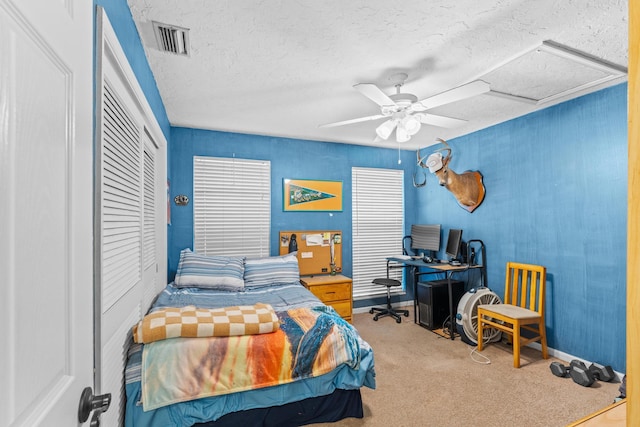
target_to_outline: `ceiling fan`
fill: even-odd
[[[468,121],[459,119],[426,113],[427,110],[488,92],[490,88],[488,83],[478,80],[472,82],[424,99],[420,100],[413,94],[401,93],[401,88],[408,77],[407,73],[398,73],[391,76],[389,80],[393,82],[397,93],[388,96],[373,83],[360,83],[352,86],[362,94],[373,101],[381,107],[380,114],[321,125],[318,127],[333,127],[386,118],[388,119],[376,128],[376,133],[379,138],[387,140],[393,131],[396,130],[396,141],[401,142],[406,142],[419,131],[423,123],[430,125],[447,128],[453,128],[462,125]]]

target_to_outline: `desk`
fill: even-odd
[[[413,272],[414,306],[414,323],[418,323],[417,314],[417,287],[419,276],[423,275],[444,273],[446,277],[447,281],[449,305],[450,325],[450,337],[453,341],[455,337],[454,325],[455,321],[455,309],[453,306],[453,293],[451,283],[451,279],[453,274],[467,271],[471,269],[483,268],[483,265],[467,265],[469,264],[456,265],[437,263],[426,263],[421,259],[407,259],[403,258],[389,257],[387,260],[387,271],[396,268],[411,268]],[[426,268],[432,271],[420,272],[420,268]]]

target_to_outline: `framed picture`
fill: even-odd
[[[284,211],[342,211],[342,181],[312,180],[283,179],[283,191]]]

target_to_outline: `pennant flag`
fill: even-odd
[[[299,186],[291,184],[289,190],[290,206],[302,204],[325,199],[335,198],[337,196],[327,193],[326,193],[309,188]]]

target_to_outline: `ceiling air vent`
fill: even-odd
[[[190,33],[188,29],[153,21],[154,31],[158,45],[158,47],[161,51],[185,56],[189,56],[190,50],[188,33]]]

